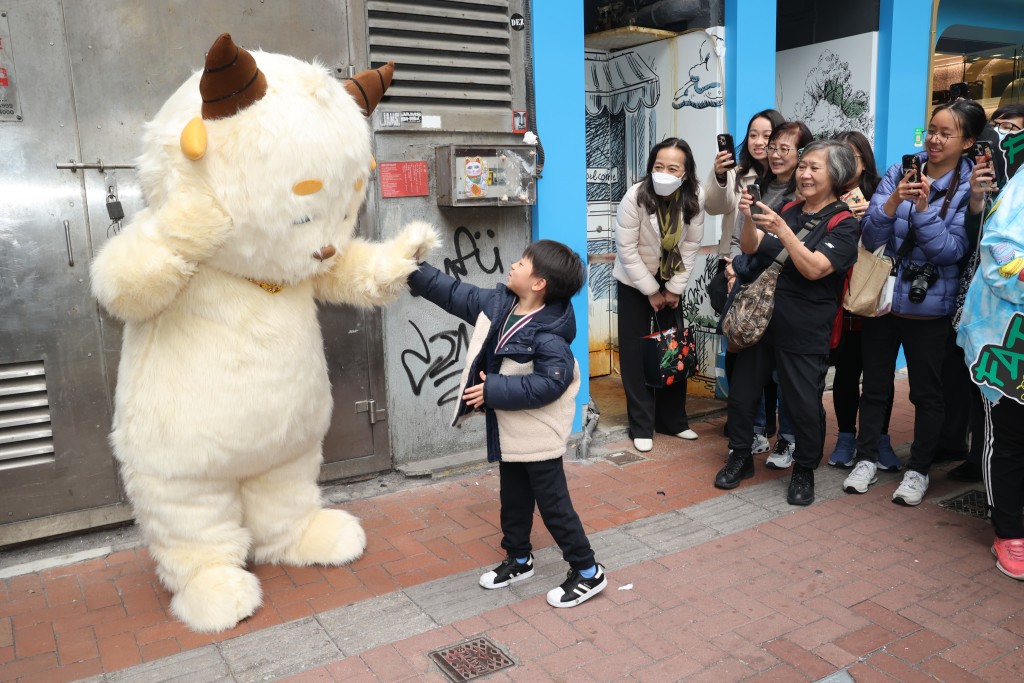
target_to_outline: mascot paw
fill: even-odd
[[[439,246],[439,237],[431,225],[422,221],[415,221],[405,226],[394,242],[399,248],[398,253],[402,253],[417,262],[424,260],[431,252]]]
[[[300,565],[320,564],[327,565],[343,565],[360,557],[366,545],[366,536],[357,518],[345,511],[333,509],[322,509],[314,517],[293,552],[287,554],[286,563]]]
[[[238,567],[228,566],[214,566],[199,571],[171,600],[171,609],[175,616],[191,629],[200,632],[214,632],[230,629],[243,619],[253,614],[261,604],[261,588],[256,576]]]

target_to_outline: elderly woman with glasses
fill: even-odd
[[[745,220],[741,237],[741,249],[766,267],[785,249],[788,253],[778,277],[773,315],[762,339],[754,345],[738,352],[729,394],[728,413],[730,455],[725,467],[716,475],[715,487],[729,489],[755,474],[751,448],[754,419],[761,390],[773,369],[777,370],[786,409],[795,432],[794,465],[786,499],[792,505],[809,505],[814,499],[814,470],[822,460],[826,419],[822,403],[832,330],[846,273],[857,257],[858,222],[839,199],[857,171],[856,160],[849,146],[833,140],[812,142],[804,148],[792,176],[803,200],[787,203],[778,213],[763,202],[757,202],[755,213],[751,216],[752,196],[745,191],[739,205]]]
[[[910,399],[915,408],[914,437],[902,482],[892,495],[893,503],[911,506],[921,503],[929,484],[928,474],[943,432],[944,412],[942,369],[952,328],[951,315],[955,312],[961,263],[969,248],[964,220],[970,198],[974,160],[966,155],[985,126],[985,111],[976,102],[965,100],[935,107],[929,123],[924,152],[917,154],[921,177],[897,164],[890,168],[874,193],[862,225],[862,243],[869,251],[885,245],[885,253],[896,261],[896,280],[890,314],[863,320],[863,380],[857,440],[857,464],[842,485],[846,493],[865,493],[876,480],[879,437],[893,379],[898,351],[902,344],[907,363]]]

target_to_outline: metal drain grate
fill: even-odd
[[[940,506],[961,514],[981,519],[988,519],[988,514],[987,497],[983,491],[977,490],[969,490],[969,491],[946,500],[939,503]]]
[[[635,462],[645,461],[647,459],[635,453],[630,451],[619,451],[606,456],[604,458],[615,464],[620,466]]]
[[[488,639],[481,637],[431,652],[429,656],[451,681],[468,681],[510,667],[515,664],[501,649]]]

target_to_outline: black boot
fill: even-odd
[[[975,463],[968,459],[958,466],[948,471],[947,476],[954,481],[965,482],[980,482],[984,479],[980,464]]]
[[[714,483],[715,487],[721,489],[732,489],[738,486],[743,479],[752,478],[755,473],[752,455],[748,452],[741,454],[731,452],[728,460],[725,466],[717,474]]]
[[[810,505],[814,500],[814,470],[798,465],[794,465],[794,469],[790,481],[787,497],[787,502],[792,505],[799,505],[803,506]]]

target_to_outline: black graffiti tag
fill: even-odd
[[[404,350],[401,354],[402,363],[415,396],[421,396],[424,385],[429,378],[435,388],[443,390],[436,404],[440,406],[457,400],[457,394],[462,367],[456,367],[461,360],[469,341],[468,327],[462,322],[457,329],[438,332],[427,339],[417,325],[410,320],[409,324],[413,327],[420,341],[422,351],[411,348]],[[418,372],[410,367],[410,361],[418,367],[421,363],[426,367]],[[435,354],[432,349],[437,341],[440,348],[440,353]],[[443,385],[449,385],[447,389],[443,389]]]
[[[466,266],[467,261],[473,259],[483,272],[487,273],[504,272],[499,249],[495,246],[493,250],[493,264],[489,267],[485,265],[482,259],[483,254],[477,242],[482,236],[481,232],[471,233],[468,228],[461,226],[454,232],[453,243],[456,258],[452,259],[444,258],[444,264],[445,272],[449,275],[461,280],[462,276],[468,275],[468,270]],[[496,236],[493,230],[487,229],[485,234],[492,239]],[[464,252],[464,247],[469,250]]]

